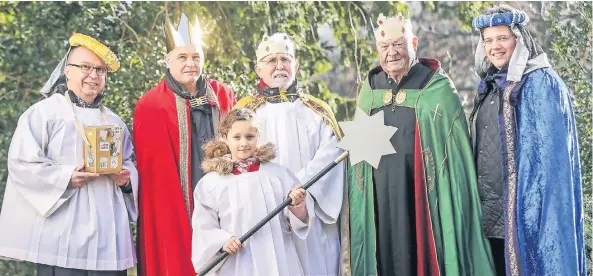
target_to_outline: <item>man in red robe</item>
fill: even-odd
[[[221,117],[229,111],[236,102],[231,90],[220,82],[208,79],[200,74],[204,64],[204,56],[199,35],[199,24],[196,18],[190,22],[183,13],[177,30],[168,19],[165,25],[168,51],[166,58],[167,68],[165,78],[156,86],[142,96],[137,103],[134,114],[133,136],[136,148],[137,164],[141,185],[139,192],[138,249],[139,275],[153,276],[177,276],[196,275],[191,260],[191,214],[193,210],[192,193],[195,186],[203,175],[200,165],[203,158],[202,146],[205,141],[214,138]]]

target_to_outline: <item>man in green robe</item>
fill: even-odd
[[[454,85],[437,60],[416,58],[418,38],[414,36],[410,20],[400,15],[388,18],[380,14],[375,35],[380,65],[370,71],[359,93],[357,105],[368,115],[383,111],[386,125],[398,127],[391,141],[397,153],[383,156],[377,170],[365,163],[354,164],[348,171],[348,191],[341,222],[349,222],[350,230],[350,246],[342,249],[342,258],[350,258],[350,270],[341,274],[394,276],[399,275],[494,275],[490,249],[482,231],[480,202],[466,119]]]

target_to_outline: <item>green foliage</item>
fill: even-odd
[[[473,18],[479,15],[489,8],[494,6],[494,3],[489,1],[482,2],[458,2],[456,12],[457,17],[463,22],[462,28],[465,30],[471,30],[471,25]]]
[[[247,95],[256,86],[255,61],[255,49],[264,34],[281,31],[292,35],[297,45],[297,58],[300,62],[299,81],[309,89],[310,93],[328,102],[339,120],[350,118],[354,112],[355,100],[340,96],[342,91],[333,91],[316,76],[327,74],[334,78],[337,69],[354,68],[358,83],[362,82],[368,70],[377,64],[372,33],[378,13],[393,15],[399,12],[410,15],[411,9],[402,2],[217,2],[129,2],[0,2],[0,204],[3,196],[7,175],[6,160],[11,137],[19,116],[30,106],[42,98],[38,92],[67,50],[67,39],[74,31],[90,35],[107,44],[120,58],[121,68],[117,73],[109,75],[106,105],[118,113],[131,128],[133,110],[137,99],[160,80],[164,74],[163,60],[165,52],[162,24],[167,16],[175,23],[181,12],[198,14],[204,31],[206,62],[205,74],[229,85],[234,91],[237,98]],[[573,21],[554,21],[549,35],[553,37],[553,53],[549,53],[556,68],[574,93],[583,166],[583,183],[591,184],[591,53],[583,49],[591,49],[591,2],[576,2],[572,3],[559,3],[551,11],[564,11],[567,7],[576,14]],[[436,3],[422,2],[424,8],[445,10],[442,20],[461,20],[465,29],[470,30],[471,19],[493,3],[489,2]],[[0,275],[34,275],[33,265],[13,262],[0,262]],[[587,202],[587,242],[591,245],[591,201]],[[319,30],[323,27],[329,27],[336,42],[332,43],[322,39]],[[592,188],[586,184],[586,198],[590,198]],[[329,55],[335,55],[338,60],[330,60]]]
[[[592,249],[593,237],[593,216],[592,212],[593,204],[591,196],[592,188],[592,151],[591,142],[593,137],[592,116],[593,105],[592,100],[592,68],[593,58],[591,53],[593,36],[592,23],[592,3],[583,1],[578,2],[556,3],[557,7],[551,11],[552,25],[549,35],[555,38],[552,43],[553,52],[549,55],[557,71],[573,93],[574,97],[573,103],[576,117],[582,166],[582,179],[584,195],[585,225],[585,235],[588,254],[588,275],[593,275]]]
[[[562,6],[566,5],[566,11],[570,11],[574,12],[576,17],[571,20],[562,21],[558,20],[554,20],[550,31],[550,35],[559,39],[553,39],[553,51],[550,56],[551,60],[556,67],[555,68],[574,94],[574,106],[577,122],[579,137],[579,143],[581,150],[581,159],[589,161],[589,167],[586,162],[583,167],[583,183],[591,183],[591,169],[590,162],[592,154],[591,147],[591,140],[593,133],[591,128],[592,124],[591,110],[592,106],[592,86],[591,82],[592,76],[591,64],[593,61],[590,49],[592,46],[592,6],[591,2],[577,2],[573,3],[563,3]],[[584,189],[586,193],[590,194],[592,186],[585,184]]]

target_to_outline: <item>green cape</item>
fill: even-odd
[[[423,269],[425,275],[477,275],[484,276],[495,275],[489,246],[482,230],[480,199],[478,194],[476,174],[465,115],[453,83],[440,67],[436,72],[425,88],[418,90],[400,90],[395,104],[415,109],[417,123],[415,155],[418,159],[415,163],[416,216],[420,223],[416,227],[418,252],[421,252],[419,272]],[[372,174],[374,169],[366,163],[362,162],[348,168],[348,193],[345,201],[350,227],[350,248],[343,248],[350,258],[350,273],[344,274],[359,275],[377,275],[374,203]],[[368,115],[373,109],[392,104],[384,94],[392,90],[372,90],[367,79],[360,91],[357,104]]]

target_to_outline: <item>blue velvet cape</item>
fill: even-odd
[[[504,96],[499,114],[499,126],[503,158],[505,239],[505,254],[507,275],[536,275],[540,276],[573,275],[586,275],[586,265],[584,241],[584,223],[579,149],[572,101],[568,88],[552,68],[541,68],[524,75],[519,83],[506,82],[506,76],[496,79],[496,83],[504,92]],[[484,93],[486,89],[484,78],[479,86],[479,93]]]

